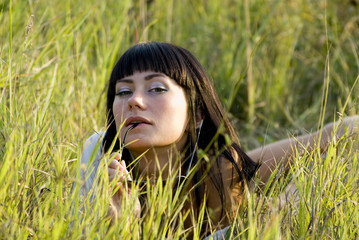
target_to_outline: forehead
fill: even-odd
[[[166,75],[162,73],[150,71],[145,71],[143,72],[135,72],[131,75],[127,76],[117,80],[116,82],[133,82],[133,80],[142,79],[146,81],[148,81],[154,78],[159,78],[168,79],[172,79]]]
[[[168,76],[172,77],[174,73],[179,72],[183,72],[183,60],[182,54],[178,51],[177,47],[173,46],[169,44],[163,44],[153,43],[151,44],[139,44],[134,46],[129,49],[123,54],[118,62],[117,66],[119,70],[119,74],[120,78],[131,75],[137,71],[141,72],[145,71],[149,71],[160,72],[164,73]]]
[[[163,81],[170,85],[174,85],[183,89],[183,86],[182,86],[176,81],[170,77],[163,73],[151,71],[145,71],[141,72],[135,72],[131,75],[127,76],[117,80],[115,83],[117,86],[117,83],[133,83],[141,81],[147,82],[151,82],[151,80],[158,80]]]

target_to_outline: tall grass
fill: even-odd
[[[0,239],[41,239],[138,237],[140,227],[145,238],[156,239],[167,234],[177,240],[188,234],[180,223],[173,227],[175,218],[181,217],[177,211],[183,203],[160,188],[150,198],[151,207],[146,218],[139,222],[131,217],[131,201],[126,204],[124,218],[116,227],[108,228],[109,221],[106,217],[108,194],[100,194],[82,216],[72,213],[71,207],[77,196],[70,193],[80,167],[78,163],[81,153],[81,146],[89,135],[105,126],[105,95],[106,83],[113,65],[122,52],[135,43],[142,41],[169,41],[189,49],[203,64],[211,76],[223,102],[238,130],[243,147],[249,149],[295,134],[317,129],[321,121],[328,122],[346,115],[358,114],[359,30],[358,7],[354,1],[267,0],[241,1],[226,0],[190,1],[157,0],[147,1],[114,0],[102,1],[34,1],[7,0],[0,2],[0,102],[1,106],[0,139]],[[247,196],[246,208],[240,209],[233,228],[233,236],[252,239],[295,238],[329,238],[354,239],[358,237],[358,139],[351,137],[332,142],[325,157],[316,151],[296,156],[292,173],[276,181],[263,197],[254,193]],[[281,205],[272,201],[286,185],[292,176],[300,195],[296,203]],[[76,206],[76,211],[82,208],[83,201]],[[308,162],[314,162],[309,169]]]

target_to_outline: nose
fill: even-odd
[[[136,108],[139,109],[144,110],[145,108],[145,103],[143,94],[139,91],[134,91],[132,95],[128,100],[128,106],[129,110],[136,109]]]

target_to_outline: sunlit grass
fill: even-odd
[[[133,202],[129,200],[124,206],[124,213],[117,225],[110,227],[107,215],[109,196],[106,188],[100,188],[93,202],[78,200],[81,147],[87,137],[105,127],[105,111],[106,83],[112,67],[121,53],[134,43],[142,41],[169,41],[189,49],[203,64],[212,78],[222,100],[238,130],[243,147],[247,150],[278,139],[316,129],[322,124],[345,115],[358,114],[359,87],[357,83],[359,68],[359,50],[358,6],[343,1],[261,1],[234,1],[171,1],[165,0],[143,1],[71,1],[24,1],[14,0],[0,2],[0,107],[0,239],[67,239],[140,238],[140,228],[143,239],[156,239],[166,234],[173,239],[180,239],[188,234],[180,220],[190,216],[179,213],[184,199],[172,195],[170,189],[158,188],[148,196],[150,209],[139,221],[132,216]],[[290,174],[274,182],[264,195],[254,193],[246,196],[246,205],[239,209],[232,228],[232,235],[245,239],[271,239],[276,238],[313,239],[356,239],[358,235],[359,214],[358,203],[358,137],[353,136],[332,142],[325,157],[318,150],[296,157]],[[291,178],[298,189],[298,200],[282,205],[276,198],[287,185]],[[200,224],[194,226],[195,236],[199,236],[200,228]],[[78,182],[72,193],[73,182]],[[81,210],[84,214],[72,214]]]

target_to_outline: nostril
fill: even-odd
[[[128,100],[128,107],[130,110],[134,108],[144,109],[144,100],[142,96],[143,95],[138,95],[134,93]]]

